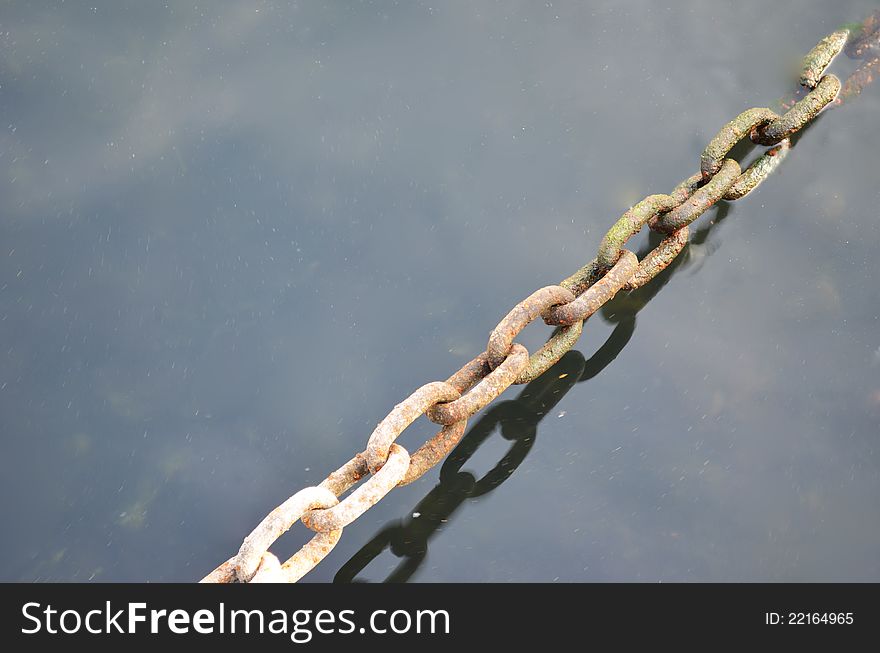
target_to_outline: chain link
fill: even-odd
[[[574,294],[569,290],[561,286],[547,286],[536,291],[527,298],[515,306],[501,321],[490,334],[486,352],[490,367],[496,367],[507,357],[510,351],[515,337],[529,324],[547,310],[557,305],[569,304],[576,299]]]
[[[446,425],[465,419],[486,406],[512,384],[528,364],[529,354],[524,346],[514,343],[511,347],[507,358],[470,388],[470,384],[462,388],[463,396],[452,402],[438,404],[429,409],[426,414],[431,421]],[[481,371],[490,368],[488,354],[481,354],[484,366]],[[446,382],[455,385],[458,372]]]
[[[542,287],[512,308],[491,332],[485,352],[465,364],[444,382],[426,383],[401,402],[376,426],[365,448],[316,487],[304,488],[275,509],[245,538],[238,553],[203,578],[201,582],[296,582],[330,552],[347,526],[397,486],[413,482],[445,457],[462,439],[468,418],[489,404],[512,384],[528,383],[542,374],[574,346],[581,334],[584,322],[621,290],[635,290],[652,280],[682,252],[689,238],[689,225],[719,200],[737,200],[751,192],[777,169],[792,147],[790,139],[830,104],[859,94],[880,70],[880,12],[876,12],[855,29],[839,29],[821,40],[803,59],[800,83],[810,90],[781,116],[768,108],[750,108],[723,126],[700,155],[700,172],[679,183],[669,194],[650,195],[626,211],[603,237],[596,258],[557,285]],[[284,564],[267,549],[298,520],[317,534]],[[394,440],[421,415],[444,426],[412,455]],[[533,355],[513,339],[536,318],[558,327],[545,344]],[[623,245],[646,225],[666,237],[640,261]],[[753,143],[771,146],[744,171],[728,154],[747,135]],[[844,83],[824,71],[844,48],[849,57],[864,61]],[[464,460],[451,455],[440,475],[456,473]],[[339,498],[366,477],[367,481],[340,502]],[[472,497],[483,479],[467,492]],[[384,535],[378,545],[385,546]]]
[[[307,511],[302,517],[303,523],[313,530],[324,533],[340,529],[352,522],[381,499],[402,480],[409,466],[410,457],[406,449],[396,444],[391,444],[388,457],[381,469],[371,476],[365,484],[355,490],[345,499],[332,507]],[[362,464],[359,460],[358,465]]]
[[[369,438],[366,450],[367,467],[371,473],[375,473],[386,463],[392,442],[417,418],[430,408],[438,403],[455,400],[461,398],[461,392],[447,382],[433,382],[422,386],[394,408],[378,425]],[[434,437],[442,439],[443,435],[442,431]]]
[[[205,582],[228,582],[234,579],[243,582],[248,582],[254,577],[264,560],[264,556],[272,544],[309,510],[315,508],[328,508],[338,504],[338,498],[325,488],[310,487],[299,491],[267,515],[262,521],[245,539],[237,555],[224,563],[202,581]],[[319,533],[286,563],[290,567],[298,565],[302,570],[300,577],[306,573],[332,549],[341,534],[341,528],[327,533]],[[278,563],[278,559],[273,556],[268,559]]]

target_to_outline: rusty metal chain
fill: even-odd
[[[625,212],[603,237],[596,258],[559,284],[540,288],[510,310],[490,334],[486,350],[444,381],[426,383],[401,402],[374,428],[365,448],[316,487],[303,488],[274,510],[246,537],[237,554],[204,577],[201,582],[296,582],[330,553],[346,527],[397,486],[414,482],[443,459],[460,442],[469,419],[512,385],[528,383],[542,374],[574,346],[582,332],[584,322],[621,290],[631,291],[651,281],[681,253],[688,241],[689,225],[720,200],[733,201],[749,194],[776,170],[791,148],[791,138],[828,106],[859,94],[880,69],[880,11],[857,26],[840,29],[825,37],[804,57],[800,83],[808,91],[781,115],[767,108],[749,108],[725,125],[709,143],[700,157],[700,171],[679,184],[668,194],[650,195]],[[316,533],[311,540],[283,564],[268,548],[298,520]],[[393,441],[421,415],[444,427],[412,454]],[[559,327],[534,355],[513,340],[527,326],[540,317],[547,324]],[[657,247],[640,260],[623,245],[646,225],[666,236]],[[734,146],[747,137],[755,144],[771,146],[743,172],[739,163],[727,156]],[[837,77],[824,71],[844,48],[848,56],[863,62],[843,84]],[[366,481],[340,501],[340,497],[366,477]]]

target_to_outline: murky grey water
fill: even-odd
[[[624,209],[648,193],[664,192],[697,169],[699,153],[718,127],[746,107],[767,105],[793,89],[790,64],[832,28],[875,11],[877,2],[762,3],[752,0],[725,7],[707,3],[288,3],[8,3],[0,16],[0,299],[2,454],[0,577],[4,580],[196,580],[230,555],[267,511],[361,451],[374,424],[417,385],[444,378],[485,347],[485,336],[506,310],[536,288],[560,280],[592,257],[604,231]],[[537,385],[509,390],[485,417],[476,416],[460,450],[413,485],[395,491],[345,531],[337,548],[306,580],[521,581],[880,580],[880,180],[878,174],[880,88],[870,87],[856,102],[827,113],[799,140],[778,174],[752,196],[708,213],[682,262],[647,289],[617,300],[589,322],[577,349]],[[400,441],[412,449],[433,431],[423,418]],[[300,525],[272,549],[284,556],[308,536]],[[533,349],[549,331],[535,325],[521,339]]]

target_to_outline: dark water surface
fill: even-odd
[[[700,152],[719,127],[746,107],[768,105],[794,89],[793,63],[836,25],[865,18],[879,3],[867,0],[804,3],[506,2],[405,3],[4,3],[0,20],[0,407],[2,440],[0,580],[196,580],[234,552],[255,523],[292,493],[321,479],[363,448],[375,423],[417,386],[444,378],[484,348],[487,334],[512,305],[540,286],[555,283],[591,259],[604,231],[625,209],[649,193],[666,192],[698,168]],[[880,88],[873,86],[850,104],[826,113],[800,138],[777,175],[749,197],[704,215],[680,264],[642,291],[616,300],[588,323],[576,350],[539,384],[507,390],[446,465],[388,496],[345,531],[337,548],[305,580],[522,581],[703,581],[880,580],[880,129]],[[434,430],[423,418],[400,438],[412,452]],[[288,556],[309,534],[300,524],[272,549]],[[530,326],[520,340],[533,350],[550,331]],[[842,56],[833,70],[845,75],[854,65]]]

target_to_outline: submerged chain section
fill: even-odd
[[[880,70],[880,11],[856,27],[839,29],[821,40],[804,58],[799,82],[809,91],[781,116],[768,108],[748,108],[724,126],[709,143],[700,157],[700,171],[683,181],[667,194],[651,194],[625,212],[603,237],[596,258],[557,285],[541,287],[511,309],[491,333],[485,350],[445,380],[424,384],[396,406],[375,428],[364,449],[317,486],[302,489],[266,516],[244,540],[237,554],[204,577],[201,582],[296,582],[330,553],[346,527],[397,486],[413,482],[442,460],[463,437],[469,417],[484,408],[511,385],[527,383],[544,373],[575,345],[589,317],[622,290],[631,291],[651,281],[677,257],[688,243],[689,225],[720,200],[732,201],[746,196],[776,170],[791,148],[791,138],[830,104],[859,94]],[[316,534],[283,564],[268,548],[299,520]],[[412,454],[394,440],[422,415],[444,427]],[[558,327],[542,347],[532,355],[514,339],[528,325],[538,318]],[[666,236],[641,261],[623,245],[646,225]],[[747,136],[755,143],[770,146],[744,172],[738,162],[727,155]],[[864,62],[843,82],[824,71],[841,51]],[[363,479],[364,483],[340,499]]]

